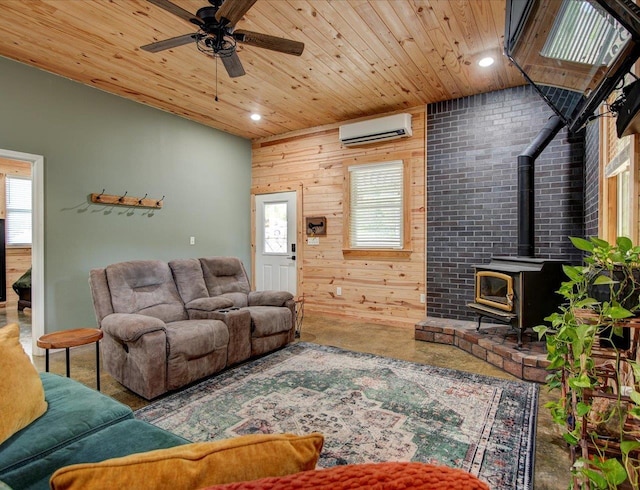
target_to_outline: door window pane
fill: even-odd
[[[288,241],[287,230],[287,202],[275,202],[273,203],[265,203],[264,208],[264,221],[263,225],[264,233],[264,253],[271,254],[286,254]]]

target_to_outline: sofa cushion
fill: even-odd
[[[32,461],[27,465],[3,475],[2,479],[16,490],[48,490],[51,477],[56,470],[74,464],[86,463],[90,464],[113,458],[186,444],[190,441],[140,420],[128,419],[107,427],[77,440],[65,446],[60,447],[46,456]],[[153,488],[142,484],[144,476],[140,474],[137,484],[129,488]],[[105,488],[98,485],[87,485],[85,489]]]
[[[189,320],[169,323],[166,328],[166,332],[168,344],[168,354],[169,358],[173,358],[181,356],[188,360],[201,357],[218,349],[225,348],[229,341],[229,334],[225,323],[219,320],[201,319],[203,320]]]
[[[108,426],[133,417],[133,412],[129,407],[99,393],[73,380],[49,373],[40,373],[48,408],[45,414],[11,437],[0,446],[0,479],[19,489],[4,477],[4,473],[36,460],[45,459],[53,452],[62,447]]]
[[[169,322],[187,319],[187,314],[173,278],[171,271],[167,263],[155,260],[124,262],[108,266],[106,270],[114,313],[137,313],[158,318],[165,322]]]
[[[252,320],[252,337],[265,337],[290,330],[292,326],[292,315],[289,309],[285,307],[261,306],[252,306],[247,308],[250,312]]]
[[[248,297],[246,293],[240,292],[230,292],[228,293],[224,293],[218,296],[220,298],[224,298],[232,301],[234,307],[240,308],[248,306]]]
[[[199,298],[204,298],[209,296],[204,279],[200,261],[197,259],[179,259],[168,262],[171,269],[180,295],[185,304]]]
[[[36,369],[25,352],[19,340],[20,333],[18,324],[13,323],[0,328],[0,449],[3,442],[44,414],[47,409],[42,383]]]
[[[199,259],[201,264],[204,280],[210,297],[221,295],[225,293],[241,293],[248,294],[250,290],[248,279],[242,262],[237,257],[211,257]]]
[[[189,302],[185,304],[185,305],[188,310],[208,311],[215,311],[221,309],[233,307],[234,303],[232,299],[226,297],[219,296],[215,297],[203,297]]]
[[[416,462],[383,462],[337,466],[327,469],[308,471],[280,477],[269,477],[252,481],[247,481],[211,486],[204,490],[251,490],[300,489],[336,490],[349,489],[388,489],[455,490],[489,490],[489,485],[463,470]]]
[[[174,490],[199,488],[214,484],[257,479],[267,476],[277,476],[315,469],[324,439],[321,434],[315,433],[303,436],[287,434],[261,434],[244,436],[222,441],[194,443],[169,449],[153,451],[105,461],[100,463],[69,466],[56,471],[51,480],[51,489],[58,490],[96,488],[140,488],[141,477],[146,488]]]

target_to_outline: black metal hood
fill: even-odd
[[[631,0],[507,0],[505,32],[505,54],[521,72],[525,78],[566,124],[571,132],[579,131],[590,119],[600,104],[618,87],[640,55],[640,8]],[[627,112],[640,109],[636,107],[629,107]],[[626,83],[632,82],[632,77],[627,77]]]

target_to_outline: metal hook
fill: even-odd
[[[138,204],[141,205],[143,204],[143,200],[147,197],[148,193],[146,193],[143,198],[142,198],[138,200]]]
[[[97,197],[96,195],[96,200],[98,200],[99,201],[102,195],[103,195],[105,191],[104,187],[102,191]]]
[[[128,191],[125,191],[125,194],[118,199],[119,202],[123,202],[124,199],[128,193]]]
[[[162,201],[164,200],[165,196],[164,194],[163,197],[159,200],[156,203],[157,206],[159,206]]]

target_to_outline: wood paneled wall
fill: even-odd
[[[319,237],[319,245],[308,245],[306,235],[299,233],[303,238],[298,241],[298,295],[304,296],[304,312],[325,315],[337,315],[372,322],[411,327],[425,317],[425,305],[420,302],[420,295],[425,293],[425,108],[421,107],[405,111],[412,114],[413,135],[409,138],[359,147],[346,148],[339,143],[338,125],[325,126],[255,141],[252,153],[252,194],[298,190],[298,209],[302,210],[298,219],[298,227],[301,231],[306,217],[326,216],[327,220],[327,235]],[[343,228],[344,164],[362,161],[387,161],[392,160],[409,160],[411,186],[410,204],[411,254],[407,259],[344,259],[343,254]],[[342,296],[336,294],[336,287],[342,287]]]
[[[12,284],[31,267],[31,247],[8,247],[6,250],[6,303],[0,303],[0,307],[6,304],[9,307],[16,305],[19,298],[12,288]],[[16,176],[31,177],[31,165],[28,163],[0,158],[0,219],[6,219],[6,198],[5,194],[6,184],[6,176]]]

